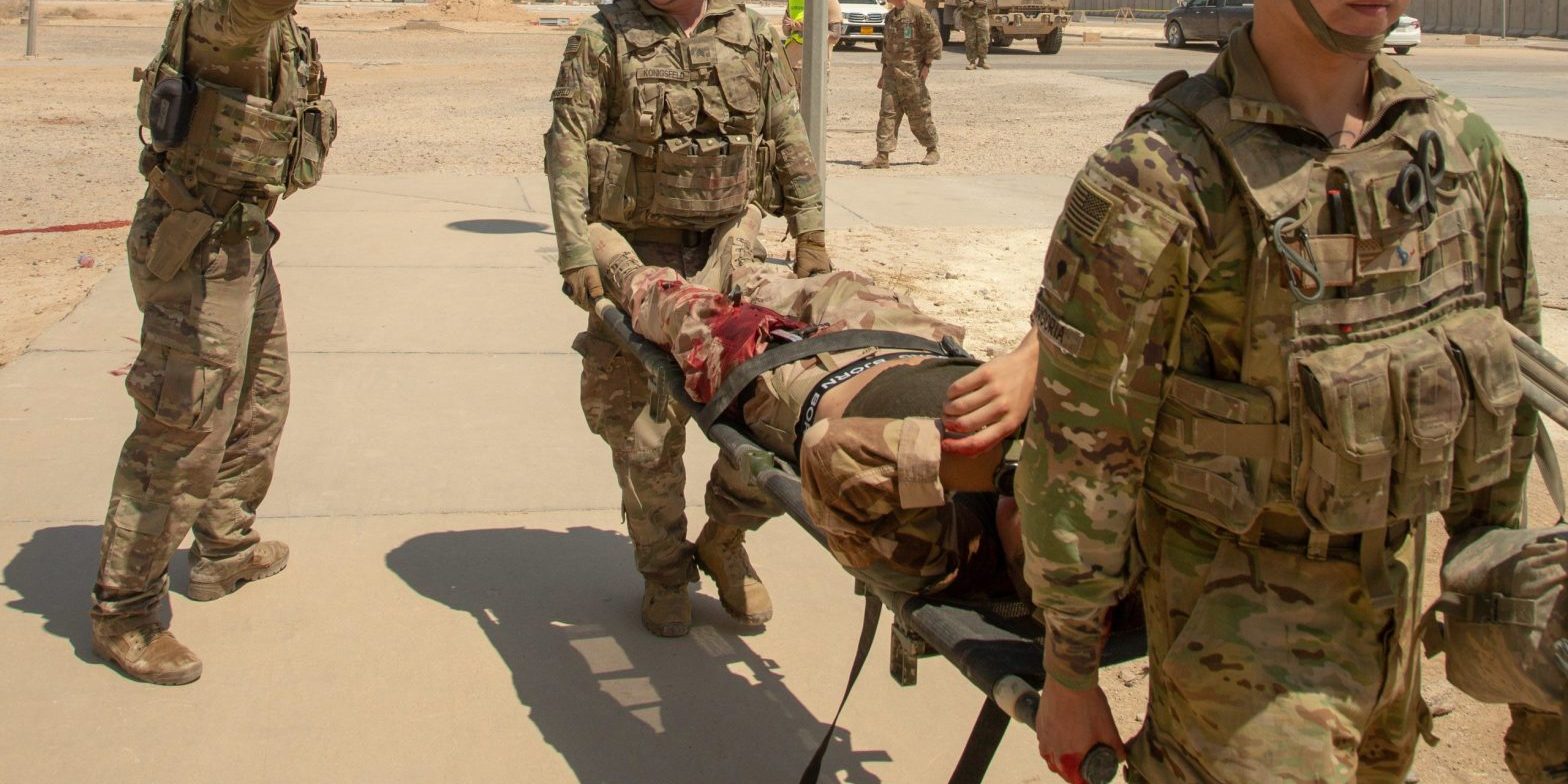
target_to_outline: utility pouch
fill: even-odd
[[[323,172],[323,165],[337,132],[337,116],[335,105],[328,99],[322,98],[302,105],[299,115],[299,129],[290,163],[289,186],[291,190],[311,187],[319,183]]]
[[[153,276],[164,281],[171,280],[184,266],[201,243],[211,235],[218,221],[202,210],[186,211],[173,210],[166,215],[155,230],[150,246],[146,266]]]
[[[1454,444],[1465,414],[1465,400],[1456,369],[1441,338],[1433,332],[1422,330],[1407,333],[1391,341],[1390,372],[1399,441],[1395,457],[1388,515],[1393,519],[1414,520],[1447,507],[1451,496]]]
[[[199,91],[194,79],[184,75],[165,76],[160,74],[146,99],[146,124],[153,148],[160,151],[178,147],[185,141],[190,129],[191,118]]]
[[[1179,372],[1172,377],[1167,398],[1158,415],[1144,489],[1161,504],[1194,517],[1217,528],[1240,534],[1250,529],[1267,502],[1272,461],[1288,449],[1285,427],[1275,424],[1273,400],[1262,390],[1242,384],[1220,381]]]
[[[718,222],[740,214],[753,199],[755,183],[755,147],[745,142],[736,142],[707,154],[688,154],[688,140],[668,140],[657,148],[655,155],[655,185],[651,211],[656,216],[691,219],[706,222]]]
[[[596,220],[614,224],[625,224],[633,215],[636,196],[636,181],[634,169],[634,155],[628,149],[612,143],[599,140],[589,140],[586,145],[589,215]]]
[[[1440,327],[1468,386],[1470,406],[1457,438],[1453,476],[1454,490],[1469,492],[1501,482],[1509,476],[1511,448],[1517,408],[1523,393],[1522,378],[1506,324],[1496,309],[1477,309],[1462,312],[1444,321]]]
[[[1291,420],[1295,423],[1298,463],[1292,484],[1292,497],[1304,515],[1331,534],[1353,534],[1388,526],[1389,490],[1396,439],[1394,412],[1389,381],[1390,351],[1385,342],[1341,346],[1306,355],[1294,364]]]
[[[781,183],[774,170],[777,164],[777,146],[774,140],[762,140],[757,147],[756,176],[756,194],[755,203],[765,214],[778,215],[783,208],[784,200]]]

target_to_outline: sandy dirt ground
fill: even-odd
[[[567,30],[541,26],[523,9],[471,0],[446,0],[441,7],[305,7],[300,17],[319,34],[343,128],[329,163],[331,173],[535,173],[541,171],[542,135],[548,124],[548,93]],[[138,148],[130,67],[147,63],[160,40],[168,6],[162,3],[43,3],[40,59],[22,60],[22,29],[9,20],[0,30],[0,106],[0,231],[127,219],[143,186],[134,168]],[[966,72],[952,49],[940,75],[935,119],[943,136],[944,173],[1070,175],[1144,97],[1147,86],[1060,71],[1009,70]],[[1022,335],[1050,228],[1042,222],[1012,230],[834,230],[829,240],[837,265],[866,271],[944,317],[970,327],[970,347],[983,356],[1007,349]],[[95,282],[123,264],[123,227],[103,230],[0,235],[0,366],[21,353],[32,339],[75,306]],[[1506,711],[1475,704],[1446,686],[1436,662],[1427,669],[1426,696],[1441,715],[1436,724],[1444,743],[1421,752],[1412,779],[1435,783],[1507,780],[1500,758]],[[854,164],[872,154],[877,105],[875,54],[866,49],[835,56],[829,94],[829,177],[900,177],[924,174],[912,142],[894,155],[895,166],[887,172],[861,173]],[[1568,145],[1548,139],[1511,135],[1506,139],[1535,196],[1568,199]],[[1568,307],[1568,280],[1564,280],[1568,216],[1548,215],[1534,220],[1535,245],[1545,299],[1551,307]],[[1145,693],[1147,672],[1140,663],[1113,670],[1104,681],[1126,730],[1136,727]],[[0,1],[0,19],[15,20],[15,4]]]

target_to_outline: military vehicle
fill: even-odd
[[[1040,52],[1054,55],[1061,50],[1064,29],[1069,21],[1069,0],[988,0],[990,8],[991,42],[992,47],[1006,47],[1021,38],[1035,38]],[[961,28],[956,0],[925,0],[926,8],[939,23],[943,43],[948,44],[953,30]]]

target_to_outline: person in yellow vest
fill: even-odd
[[[782,17],[781,23],[785,38],[785,55],[794,75],[797,85],[802,84],[802,69],[804,52],[805,0],[788,0],[786,15]],[[839,0],[828,0],[828,59],[843,33],[843,17]]]

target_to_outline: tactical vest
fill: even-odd
[[[1186,80],[1135,114],[1160,113],[1197,126],[1228,170],[1248,213],[1252,254],[1246,272],[1245,340],[1239,378],[1234,382],[1177,372],[1159,415],[1144,488],[1157,501],[1242,538],[1262,539],[1260,518],[1304,522],[1308,556],[1325,558],[1335,537],[1361,533],[1360,555],[1375,601],[1391,601],[1382,564],[1385,529],[1447,508],[1453,491],[1476,491],[1509,477],[1516,409],[1524,389],[1506,323],[1486,294],[1499,288],[1483,258],[1484,207],[1478,175],[1436,99],[1401,103],[1381,137],[1346,151],[1289,142],[1276,127],[1233,120],[1219,79],[1206,75]],[[1433,132],[1445,155],[1446,171],[1430,183],[1431,212],[1405,213],[1390,197],[1426,132]]]
[[[251,95],[240,89],[209,82],[186,72],[185,58],[191,9],[189,1],[177,2],[161,50],[140,76],[142,83],[137,117],[144,128],[151,125],[150,110],[153,89],[163,80],[184,78],[196,88],[196,99],[189,120],[189,132],[182,143],[165,150],[149,142],[148,147],[162,159],[162,174],[197,194],[213,189],[249,202],[267,201],[316,184],[321,178],[323,163],[338,129],[334,104],[323,96],[326,83],[315,39],[290,17],[274,27],[266,43],[276,49],[272,96]]]
[[[673,29],[667,20],[650,18],[639,9],[637,0],[621,0],[599,9],[612,34],[616,73],[610,77],[606,101],[611,116],[601,138],[588,142],[589,184],[589,219],[622,228],[658,227],[707,229],[737,216],[754,200],[767,212],[775,212],[781,202],[773,174],[775,146],[762,138],[767,114],[766,98],[774,54],[768,40],[758,35],[746,10],[741,6],[720,17],[715,31],[690,38]]]

